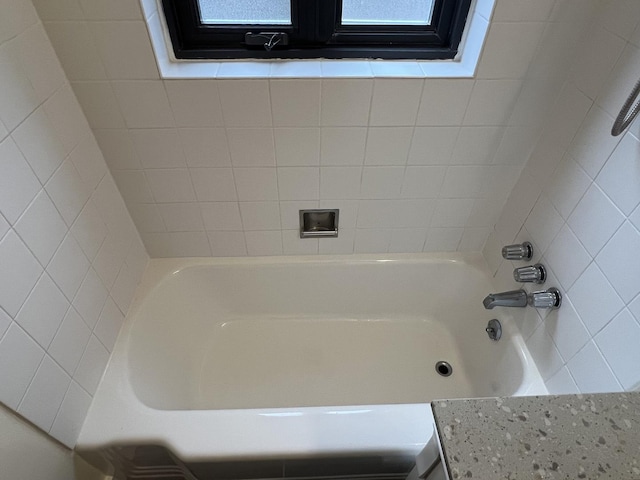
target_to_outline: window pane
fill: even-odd
[[[290,0],[198,0],[200,11],[201,21],[205,24],[283,24],[287,25],[291,24],[291,17]]]
[[[431,21],[434,0],[397,0],[390,2],[387,0],[343,0],[342,5],[342,25],[429,25]]]

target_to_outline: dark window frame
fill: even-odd
[[[321,58],[334,59],[351,58],[416,59],[451,59],[456,56],[469,11],[471,0],[435,0],[432,24],[427,26],[369,26],[340,25],[342,0],[291,0],[292,10],[292,25],[213,25],[201,23],[197,0],[161,0],[176,59],[298,59]],[[270,51],[260,47],[249,47],[244,42],[246,32],[281,32],[287,34],[290,44],[282,48],[277,47]]]

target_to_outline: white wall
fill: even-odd
[[[587,34],[572,58],[554,107],[546,116],[545,127],[485,249],[485,255],[502,288],[516,287],[510,276],[513,268],[523,264],[500,261],[500,246],[515,241],[529,240],[534,243],[538,258],[551,270],[551,277],[545,286],[558,286],[565,295],[562,307],[545,318],[530,310],[520,320],[521,329],[550,391],[558,393],[630,390],[640,381],[640,261],[636,252],[640,246],[640,124],[637,120],[626,134],[614,138],[609,133],[615,116],[640,74],[640,3],[635,1],[609,0],[602,3]],[[534,80],[538,65],[533,64],[529,74]]]
[[[2,3],[0,18],[0,402],[19,413],[66,445],[73,446],[148,257],[108,170],[99,148],[30,0],[10,0]]]
[[[480,251],[528,157],[512,155],[513,138],[506,128],[528,66],[545,31],[555,24],[575,24],[575,19],[562,16],[564,1],[517,2],[506,0],[499,2],[476,79],[334,79],[160,80],[137,0],[106,2],[98,0],[36,0],[36,6],[151,256],[292,254],[466,250]],[[298,239],[298,208],[341,208],[339,239]]]

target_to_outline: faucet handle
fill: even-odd
[[[540,291],[534,292],[530,294],[528,300],[530,305],[536,308],[541,308],[556,309],[561,306],[562,299],[562,295],[560,291],[556,288],[552,287],[544,291]]]
[[[515,281],[521,283],[532,283],[541,284],[546,281],[546,271],[543,265],[538,263],[532,266],[521,267],[514,269],[513,274]]]
[[[530,260],[533,255],[533,245],[529,242],[524,242],[521,244],[516,244],[504,246],[502,249],[502,255],[504,259],[511,260]]]

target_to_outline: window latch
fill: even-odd
[[[281,32],[262,32],[258,33],[248,32],[245,35],[245,42],[247,45],[258,46],[263,46],[266,51],[271,51],[275,47],[288,45],[288,34]]]

